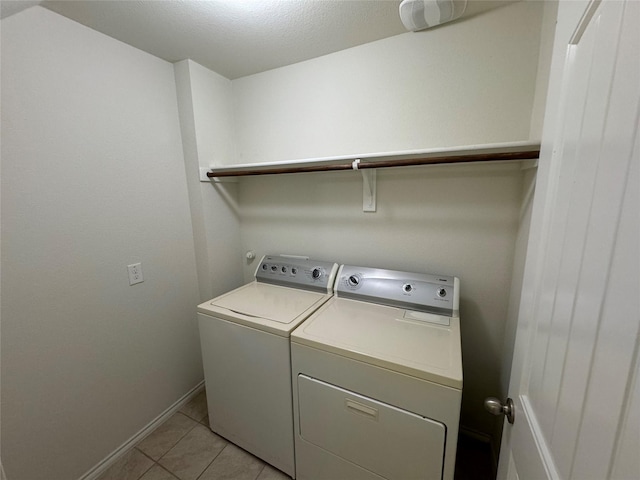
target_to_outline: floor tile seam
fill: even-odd
[[[144,476],[154,465],[156,462],[138,449],[134,446],[131,450],[137,450],[138,452],[143,454],[144,456],[152,461],[152,464],[138,476],[136,480],[138,480]]]
[[[183,412],[179,412],[182,413],[189,418],[194,421],[200,424],[202,419],[199,419],[186,413]],[[202,418],[204,418],[203,416]]]
[[[161,468],[167,472],[174,478],[178,480],[182,480],[177,475],[164,466],[158,462],[155,463]]]
[[[152,460],[157,463],[172,450],[175,446],[193,430],[198,424],[197,421],[195,425],[194,425],[190,428],[174,443],[156,460]],[[189,417],[190,416],[184,415],[191,420],[194,420]],[[182,412],[178,412],[176,413],[180,413]]]
[[[186,412],[180,410],[176,413],[180,413],[195,421],[199,423],[202,423],[202,421],[206,416],[206,414],[204,415],[199,419],[193,416]]]
[[[227,438],[221,437],[226,443],[226,444],[215,456],[206,466],[203,470],[198,476],[195,480],[199,480],[208,469],[215,461],[231,442],[226,439]],[[216,432],[211,432],[214,433]]]
[[[262,467],[254,479],[255,480],[257,480],[260,476],[268,464],[265,462],[263,462],[263,466]]]
[[[203,424],[197,423],[187,432],[173,445],[160,457],[153,461],[168,471],[175,477],[181,480],[179,476],[160,463],[161,460],[166,456],[192,431],[198,426]],[[227,443],[206,466],[200,474],[193,480],[198,480],[204,472],[224,449],[230,442],[226,439],[224,437],[220,437]],[[215,433],[207,427],[211,433]]]
[[[157,463],[157,461],[155,460],[140,449],[139,449],[137,445],[133,447],[132,446],[132,450],[136,450],[154,463]]]

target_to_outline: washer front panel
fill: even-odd
[[[199,328],[207,393],[209,421],[212,430],[289,474],[294,476],[294,449],[292,407],[292,387],[290,377],[290,344],[288,338],[271,334],[236,323],[198,313]]]
[[[422,321],[405,319],[405,310],[348,299],[334,297],[291,334],[291,342],[307,345],[426,380],[458,389],[462,389],[462,367],[459,322],[459,317],[451,317],[450,325],[444,326]]]

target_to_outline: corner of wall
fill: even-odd
[[[233,112],[232,81],[225,77],[189,59],[189,69],[195,127],[199,166],[203,168],[209,168],[212,164],[219,165],[233,164],[236,159],[236,137],[233,127]]]
[[[542,138],[542,130],[550,73],[558,5],[558,0],[543,1],[543,14],[541,30],[537,72],[534,101],[532,106],[529,139],[536,142]]]
[[[196,266],[199,284],[200,301],[205,301],[216,295],[241,284],[239,219],[237,211],[236,188],[233,184],[218,185],[200,181],[200,168],[207,168],[217,160],[221,163],[232,163],[235,147],[231,130],[231,81],[191,60],[184,60],[174,64],[183,146],[196,255]]]
[[[203,201],[200,192],[199,167],[195,123],[193,108],[193,99],[191,82],[190,65],[191,60],[184,60],[174,64],[174,70],[182,144],[186,175],[196,260],[196,266],[199,290],[199,301],[205,301],[212,288],[211,281],[207,266],[209,265],[208,253],[203,216],[204,212]]]

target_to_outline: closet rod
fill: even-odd
[[[357,164],[357,169],[385,168],[410,166],[480,162],[488,162],[537,159],[541,149],[535,148],[519,151],[487,153],[483,152],[459,154],[460,155],[438,155],[416,158],[399,158],[384,160],[373,160],[361,159]],[[304,166],[303,162],[293,164],[271,165],[262,167],[258,164],[249,168],[235,169],[231,167],[212,168],[207,174],[208,178],[296,173],[354,170],[354,162],[346,160],[339,163],[316,164]]]

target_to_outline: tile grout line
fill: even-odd
[[[196,422],[196,424],[190,429],[173,445],[156,461],[153,461],[173,475],[174,477],[179,478],[179,477],[169,470],[161,465],[159,461],[165,456],[184,438],[193,430],[199,425],[205,426],[208,430],[215,434],[208,425],[203,424],[202,421],[206,416],[207,414],[203,415],[201,419],[198,420],[192,416],[185,412],[179,410],[175,413],[179,413]],[[230,442],[223,437],[219,437],[224,439],[227,444],[218,453],[206,466],[201,473],[197,476],[195,480],[198,480],[215,460],[220,454],[227,446]]]
[[[189,429],[173,444],[157,459],[159,460],[153,460],[157,463],[168,453],[184,438],[199,424],[196,421],[196,425],[194,425]],[[183,413],[179,411],[175,413],[177,414],[181,414],[183,415],[191,420],[193,420],[192,418],[187,415],[183,414]]]
[[[136,480],[141,478],[156,465],[168,473],[174,478],[181,480],[183,480],[159,462],[165,456],[192,431],[199,425],[203,425],[214,434],[216,434],[209,426],[202,421],[206,418],[206,414],[199,419],[198,419],[181,409],[175,413],[182,415],[197,423],[189,429],[156,460],[149,456],[135,445],[133,448],[152,461],[152,465],[139,476]],[[203,470],[194,480],[199,480],[220,455],[232,442],[223,437],[219,437],[225,440],[226,444],[211,461],[207,464]],[[261,459],[262,467],[253,480],[257,480],[263,472],[268,464]]]
[[[166,470],[159,462],[160,458],[161,459],[172,449],[190,432],[200,423],[196,422],[196,424],[188,430],[173,444],[169,447],[165,453],[164,453],[156,460],[149,456],[136,445],[133,448],[148,458],[155,464]],[[196,421],[178,410],[174,415],[181,414],[185,416],[191,420]],[[153,466],[152,466],[135,480],[138,480],[148,472]],[[168,472],[177,479],[178,477],[171,472]],[[150,435],[154,433],[157,429],[150,433]],[[158,426],[159,429],[162,425]]]
[[[174,478],[178,480],[182,480],[178,476],[166,468],[162,465],[157,462],[155,463],[162,469],[167,472]]]
[[[137,451],[147,458],[153,462],[151,466],[140,475],[136,480],[139,480],[147,473],[156,465],[159,465],[157,461],[156,461],[141,450],[136,447],[138,446],[135,446],[131,449]]]
[[[198,476],[195,480],[199,480],[202,476],[207,470],[227,447],[231,442],[229,442],[226,438],[222,437],[219,437],[224,439],[227,443],[209,463]],[[216,433],[212,431],[212,433],[214,433],[215,434]]]
[[[137,447],[137,445],[132,448],[136,450],[147,458],[152,461],[152,465],[139,476],[136,480],[138,480],[144,476],[155,464],[169,473],[173,477],[179,480],[183,480],[160,463],[160,460],[165,456],[184,438],[194,429],[199,425],[205,426],[208,430],[217,435],[216,433],[212,431],[209,427],[197,421],[197,425],[195,425],[190,429],[173,445],[161,456],[156,460],[151,457]],[[224,437],[220,437],[227,443],[211,461],[207,464],[203,470],[194,480],[199,480],[202,476],[228,446],[235,445]],[[269,464],[260,459],[262,467],[253,480],[257,480],[263,472],[266,467]],[[175,412],[180,413],[195,421],[194,418],[181,412]]]
[[[262,469],[259,471],[257,475],[254,479],[255,480],[257,480],[260,476],[266,467],[267,465],[266,461],[263,465]]]
[[[134,449],[138,451],[138,452],[142,454],[153,462],[156,463],[158,462],[152,458],[144,452],[137,447],[137,445],[132,448],[133,449]]]
[[[153,462],[149,467],[149,468],[145,470],[142,474],[138,476],[136,480],[138,480],[144,476],[154,465],[156,462],[141,451],[134,446],[131,450],[136,450],[140,453],[142,453],[145,457],[149,458]]]

